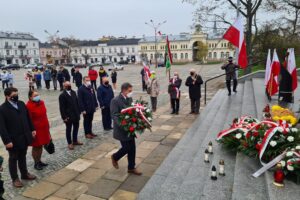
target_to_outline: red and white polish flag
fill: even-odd
[[[150,78],[151,74],[149,66],[144,62],[143,63],[144,71],[144,75],[145,81],[148,81]]]
[[[227,40],[239,49],[238,56],[238,65],[242,68],[246,68],[248,64],[247,53],[246,49],[246,45],[244,35],[244,31],[243,22],[241,16],[239,16],[234,23],[226,32],[223,37],[223,38]]]
[[[271,66],[271,70],[270,77],[267,84],[267,90],[269,95],[272,96],[276,94],[278,92],[279,84],[278,78],[280,73],[280,64],[276,50],[275,48],[274,50],[273,57]]]
[[[267,86],[269,79],[270,81],[271,73],[271,63],[272,65],[271,56],[271,51],[269,48],[268,52],[266,64],[265,79],[265,86]]]
[[[288,57],[287,69],[291,75],[292,79],[292,90],[295,91],[297,87],[298,82],[297,75],[296,65],[294,49],[293,48],[289,48],[291,49],[288,49],[289,56]]]

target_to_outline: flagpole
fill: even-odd
[[[237,0],[237,19],[240,15],[240,10],[239,12],[241,2],[239,1],[241,0]],[[239,55],[238,56],[239,49],[240,48],[236,47],[236,54],[235,52],[236,56],[235,54],[236,58],[236,63],[238,63],[238,59]],[[238,79],[239,72],[238,74],[238,70],[236,70],[235,74],[236,72],[236,76]]]

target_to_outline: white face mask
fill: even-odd
[[[87,81],[86,84],[86,86],[91,86],[91,82],[89,81]]]
[[[133,92],[131,92],[127,94],[128,99],[129,98],[132,98],[133,94]]]

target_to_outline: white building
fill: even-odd
[[[80,63],[85,64],[85,62],[90,63],[104,63],[108,61],[113,62],[127,61],[132,63],[139,62],[138,41],[141,39],[130,38],[132,39],[127,39],[114,39],[106,41],[81,41],[75,46],[71,48],[71,53],[72,63],[77,64],[75,63]]]
[[[26,33],[16,33],[0,32],[0,63],[3,64],[17,64],[24,65],[30,63],[36,63],[40,62],[39,49],[39,40],[34,37],[30,34]]]

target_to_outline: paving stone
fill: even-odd
[[[112,167],[112,162],[110,158],[101,158],[101,159],[97,161],[92,165],[90,166],[93,168],[101,169],[105,171],[106,171],[112,168],[113,166]]]
[[[82,158],[92,160],[98,160],[103,157],[106,156],[104,155],[108,153],[107,152],[96,149],[90,151],[89,152],[82,157]]]
[[[108,152],[112,150],[117,147],[118,147],[118,145],[114,143],[104,143],[102,144],[101,144],[97,147],[95,149],[102,151]]]
[[[85,194],[84,194],[80,195],[80,197],[76,200],[106,200],[104,199],[93,196]]]
[[[113,180],[121,182],[125,181],[128,176],[127,167],[121,167],[118,169],[113,168],[108,171],[103,176],[103,178],[111,180]]]
[[[126,180],[125,183],[124,181],[120,187],[120,189],[137,193],[139,193],[141,189],[142,189],[149,179],[149,177],[143,176],[130,175]]]
[[[147,149],[139,147],[136,149],[136,157],[141,158],[145,158],[154,150],[151,149]]]
[[[160,115],[159,118],[162,119],[171,119],[172,117],[172,115]]]
[[[36,185],[32,187],[27,189],[23,194],[23,196],[30,198],[37,199],[43,199],[49,196],[55,192],[60,188],[60,186],[56,184],[48,182],[41,182]]]
[[[167,136],[167,138],[174,139],[179,139],[184,135],[181,133],[171,133],[171,134]]]
[[[13,197],[13,200],[32,200],[32,198],[28,198],[23,196],[19,196],[17,197]]]
[[[105,158],[112,158],[110,157],[120,149],[117,148],[115,148],[109,152],[105,155]]]
[[[72,181],[70,182],[58,190],[55,194],[55,196],[68,199],[74,200],[78,198],[81,194],[85,193],[88,189],[88,185],[84,183],[81,183],[76,181]]]
[[[73,170],[64,168],[44,180],[57,184],[62,185],[64,185],[76,177],[79,173],[78,171]]]
[[[170,130],[165,130],[159,129],[156,131],[152,133],[156,135],[168,136],[171,132]]]
[[[167,136],[160,135],[156,135],[152,134],[146,137],[145,138],[146,141],[160,142]]]
[[[67,169],[71,169],[76,171],[81,172],[83,171],[92,165],[95,161],[91,160],[83,159],[77,159],[66,167]]]
[[[87,183],[93,183],[97,180],[103,175],[104,175],[106,171],[102,169],[89,168],[87,169],[78,176],[76,178],[77,181]]]
[[[180,140],[176,139],[167,138],[165,139],[160,143],[164,145],[173,146],[174,147],[177,143],[177,142]]]
[[[154,173],[158,167],[160,165],[156,165],[145,163],[140,163],[142,164],[138,165],[138,169],[143,173],[143,176],[151,177]]]
[[[156,148],[160,143],[158,142],[145,141],[141,143],[140,143],[139,147],[141,147],[145,149],[152,149],[152,150]]]
[[[163,145],[159,145],[156,149],[151,152],[151,154],[143,161],[146,163],[158,165],[161,163],[172,149],[172,147],[171,146]]]
[[[137,198],[137,194],[136,193],[122,190],[118,190],[113,194],[114,195],[110,197],[109,200],[135,200]]]
[[[112,196],[113,193],[118,189],[121,184],[121,182],[111,180],[103,179],[102,178],[98,180],[95,183],[90,185],[88,190],[87,194],[90,195],[107,199]]]
[[[163,125],[159,128],[162,130],[170,131],[174,129],[174,126],[167,125]]]
[[[56,197],[55,196],[51,196],[45,199],[46,200],[66,200],[68,199]]]

